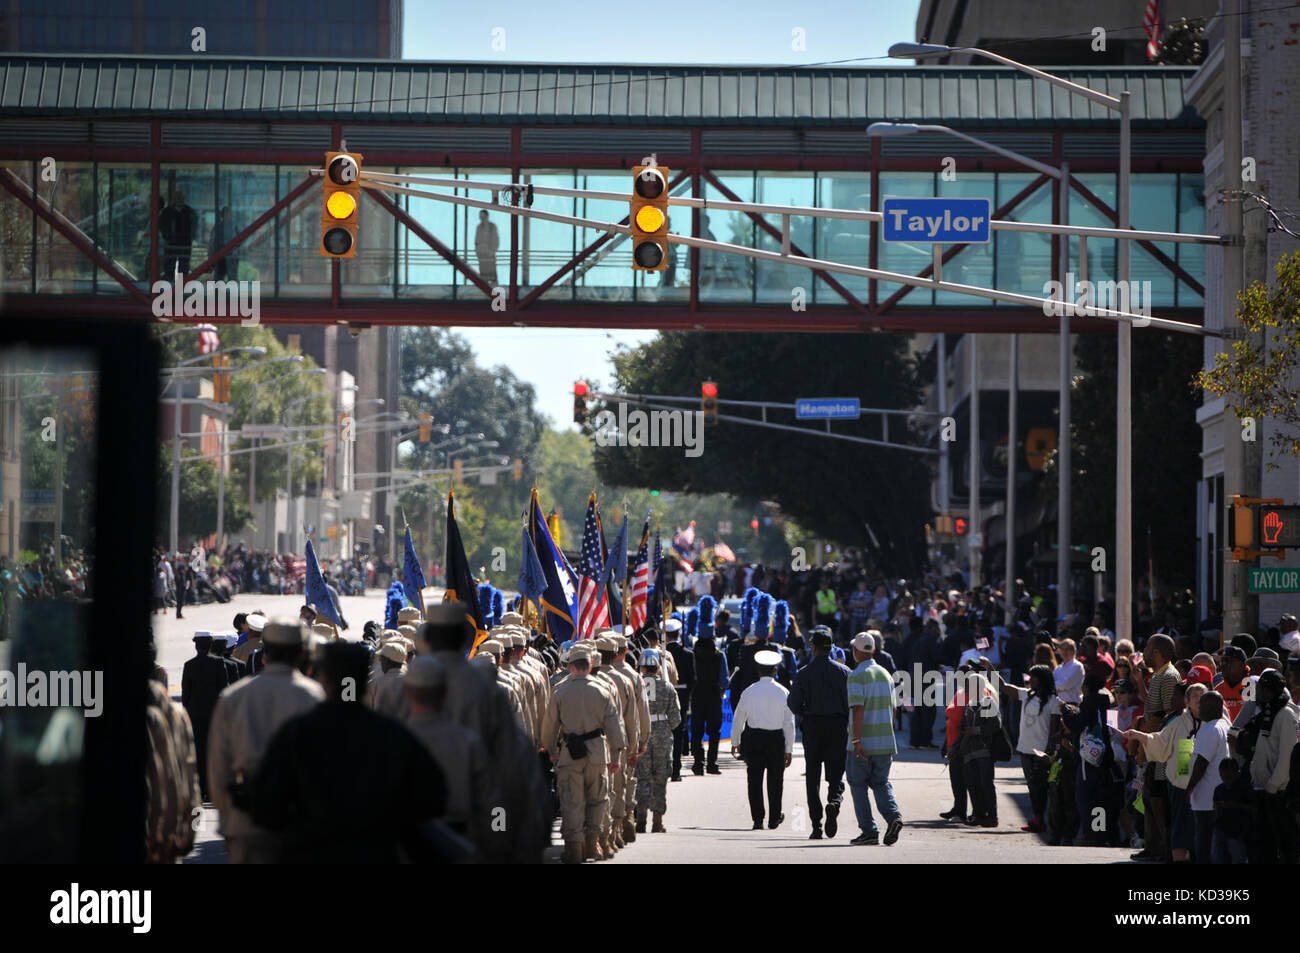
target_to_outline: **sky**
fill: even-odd
[[[443,0],[405,0],[403,54],[404,59],[522,62],[806,65],[851,60],[847,65],[905,65],[911,62],[887,59],[889,44],[913,39],[919,0],[817,0],[813,3],[794,3],[789,0],[696,0],[678,5],[656,2],[619,3],[608,0],[557,0],[544,4],[519,0],[451,4]],[[481,366],[504,365],[537,388],[537,409],[562,427],[572,427],[572,381],[589,378],[608,384],[614,375],[606,354],[619,342],[633,347],[656,333],[594,330],[534,330],[506,328],[458,330],[474,346]]]

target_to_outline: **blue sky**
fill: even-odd
[[[545,62],[802,65],[847,60],[863,65],[904,65],[911,61],[890,61],[884,56],[890,43],[914,39],[918,0],[820,0],[813,4],[773,0],[750,0],[746,3],[700,0],[678,4],[641,0],[635,3],[600,0],[558,0],[548,3],[514,1],[453,4],[441,0],[405,0],[403,55],[404,59]],[[571,426],[571,381],[588,376],[609,383],[613,370],[606,356],[616,343],[634,344],[653,337],[654,332],[609,332],[601,330],[534,330],[504,328],[459,330],[474,345],[483,366],[505,365],[537,387],[538,409],[563,426]]]

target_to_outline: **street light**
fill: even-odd
[[[1119,321],[1117,328],[1116,514],[1116,639],[1132,639],[1132,544],[1131,377],[1132,343],[1130,321]],[[938,44],[896,43],[887,51],[892,58],[928,58],[960,51],[978,55],[1010,67],[1118,112],[1120,121],[1117,205],[1118,228],[1130,229],[1131,156],[1131,97],[1126,89],[1117,98],[987,50],[971,47],[956,48]],[[1123,295],[1121,309],[1128,312],[1131,253],[1129,240],[1118,240],[1117,280]],[[1008,579],[1008,589],[1014,585],[1014,579]],[[1060,613],[1067,608],[1057,606]]]
[[[1070,554],[1072,507],[1070,373],[1071,348],[1068,309],[1062,307],[1060,316],[1058,401],[1059,409],[1057,598],[1058,614],[1068,613],[1070,600]],[[1058,186],[1060,224],[1069,224],[1069,163],[1056,167],[943,125],[877,122],[867,127],[868,136],[887,137],[933,132],[947,134],[979,146],[1055,179]],[[1014,436],[1017,432],[1018,372],[1018,335],[1011,334],[1009,393],[1009,438],[1006,501],[1008,517],[1006,573],[1009,580],[1014,580],[1014,515],[1016,510],[1015,461]],[[972,335],[970,367],[972,386],[972,445],[970,525],[971,534],[978,531],[978,463],[974,456],[978,433],[978,402],[976,394],[978,375],[977,347]],[[1063,283],[1068,269],[1069,249],[1068,236],[1062,236],[1060,271]],[[947,473],[941,470],[942,510],[948,510]],[[1006,594],[1009,615],[1015,612],[1013,585],[1008,584]],[[944,403],[946,392],[946,375],[939,373],[940,403]],[[940,336],[940,369],[945,366],[944,338]],[[974,549],[972,545],[972,570],[974,566]],[[946,404],[940,411],[946,414]],[[941,452],[947,449],[941,442]]]

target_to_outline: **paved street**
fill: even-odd
[[[994,829],[968,828],[941,820],[937,815],[951,806],[951,789],[937,752],[904,750],[892,771],[896,799],[907,823],[894,846],[852,847],[848,841],[858,833],[847,788],[837,837],[809,842],[801,747],[796,744],[795,759],[785,773],[785,823],[776,830],[752,831],[747,804],[744,764],[732,758],[726,746],[719,759],[722,775],[697,777],[686,771],[682,783],[669,783],[666,833],[639,835],[637,841],[619,853],[611,863],[879,863],[931,864],[936,863],[1111,863],[1129,860],[1127,849],[1048,847],[1036,836],[1020,832],[1028,806],[1027,790],[1018,765],[999,766],[996,773],[1001,827]],[[882,836],[885,827],[876,814]]]
[[[801,746],[785,776],[785,823],[775,831],[750,831],[744,765],[731,757],[725,744],[719,760],[723,775],[696,777],[686,770],[683,782],[669,784],[665,834],[638,836],[637,842],[619,853],[611,863],[896,863],[919,864],[962,862],[1005,863],[1110,863],[1127,861],[1127,850],[1044,846],[1039,838],[1020,832],[1028,805],[1026,788],[1018,765],[1002,765],[997,770],[1000,828],[974,829],[942,821],[937,815],[952,805],[946,771],[936,752],[903,750],[893,770],[896,797],[907,823],[898,843],[891,847],[849,847],[849,840],[858,834],[847,789],[839,834],[833,839],[809,842]],[[197,628],[229,630],[234,614],[260,608],[269,615],[284,613],[295,615],[302,604],[302,596],[239,596],[230,603],[188,607],[184,619],[153,617],[160,662],[168,673],[174,696],[179,697],[182,666],[192,653],[191,636]],[[342,610],[351,627],[347,636],[358,637],[366,620],[383,618],[383,592],[376,589],[365,597],[343,597]],[[216,829],[216,814],[208,807],[188,863],[225,862],[225,852]],[[548,860],[559,861],[560,847],[550,850]]]

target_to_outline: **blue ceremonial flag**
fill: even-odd
[[[422,594],[422,590],[426,584],[418,558],[415,552],[409,527],[407,526],[405,532],[405,548],[403,564],[403,591],[409,603],[420,610],[421,614],[425,614],[425,607]]]
[[[537,553],[546,582],[545,589],[538,599],[541,617],[547,632],[557,643],[575,638],[575,620],[577,616],[577,589],[576,576],[563,553],[555,544],[541,509],[538,491],[533,489],[530,505],[528,530]]]
[[[617,585],[612,573],[613,566],[612,562],[613,552],[605,543],[603,523],[598,511],[597,516],[602,552],[602,560],[601,583],[607,599],[609,618],[609,625],[618,627],[622,625],[622,604]],[[625,518],[622,534],[625,546],[626,522]],[[615,539],[617,548],[619,540]]]
[[[536,602],[546,589],[547,581],[536,549],[526,527],[522,533],[522,564],[517,583],[517,587],[524,597],[532,601]]]
[[[662,621],[662,606],[665,586],[664,573],[664,562],[659,531],[657,526],[651,571],[652,575],[652,583],[647,612],[647,623],[659,625]]]
[[[615,582],[622,584],[627,573],[627,548],[628,520],[625,512],[622,526],[609,552],[602,575],[602,582],[608,581],[611,577]]]
[[[323,580],[311,540],[306,541],[306,563],[305,596],[308,603],[317,607],[320,613],[337,626],[342,626],[341,614]]]

